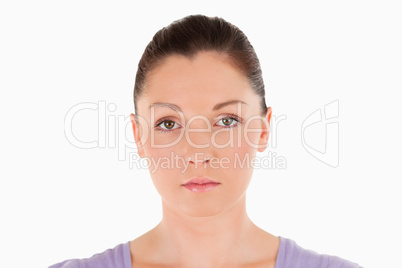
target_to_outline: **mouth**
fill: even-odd
[[[221,184],[208,178],[195,178],[187,181],[183,184],[181,185],[190,191],[193,192],[207,192],[212,190],[219,185]]]

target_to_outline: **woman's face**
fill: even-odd
[[[265,117],[261,117],[260,98],[253,91],[247,78],[223,59],[219,54],[212,52],[200,52],[191,60],[183,56],[170,56],[149,73],[143,93],[139,99],[137,108],[139,124],[135,124],[134,115],[131,115],[135,137],[140,156],[148,159],[149,170],[154,184],[164,203],[169,209],[192,216],[212,216],[226,211],[244,196],[253,172],[252,161],[258,151],[263,151],[266,147],[269,133],[270,107]],[[213,190],[202,192],[193,192],[182,185],[191,178],[208,178],[219,183]]]

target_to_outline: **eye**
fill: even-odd
[[[241,121],[239,117],[234,115],[230,115],[225,117],[224,117],[219,120],[217,124],[217,125],[225,127],[229,127],[236,126],[238,122],[239,124]],[[220,124],[221,123],[223,124]]]
[[[171,120],[163,120],[162,118],[162,121],[158,121],[155,126],[159,131],[163,132],[167,132],[172,131],[180,127],[180,125],[175,122]]]

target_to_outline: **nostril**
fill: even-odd
[[[194,159],[191,158],[193,157],[188,157],[187,159],[189,163],[197,165],[205,164],[210,162],[211,158],[212,157],[201,157],[197,156],[199,157],[194,157]]]

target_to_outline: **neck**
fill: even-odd
[[[206,266],[211,267],[229,259],[235,263],[239,263],[244,255],[245,251],[249,248],[253,238],[260,229],[251,222],[246,212],[246,196],[244,195],[232,208],[220,214],[206,217],[193,217],[177,211],[163,203],[163,219],[155,228],[155,233],[163,248],[168,249],[167,256],[179,256],[180,259],[173,260],[171,261],[183,264],[188,264],[193,267],[194,263],[198,263],[202,267]]]

